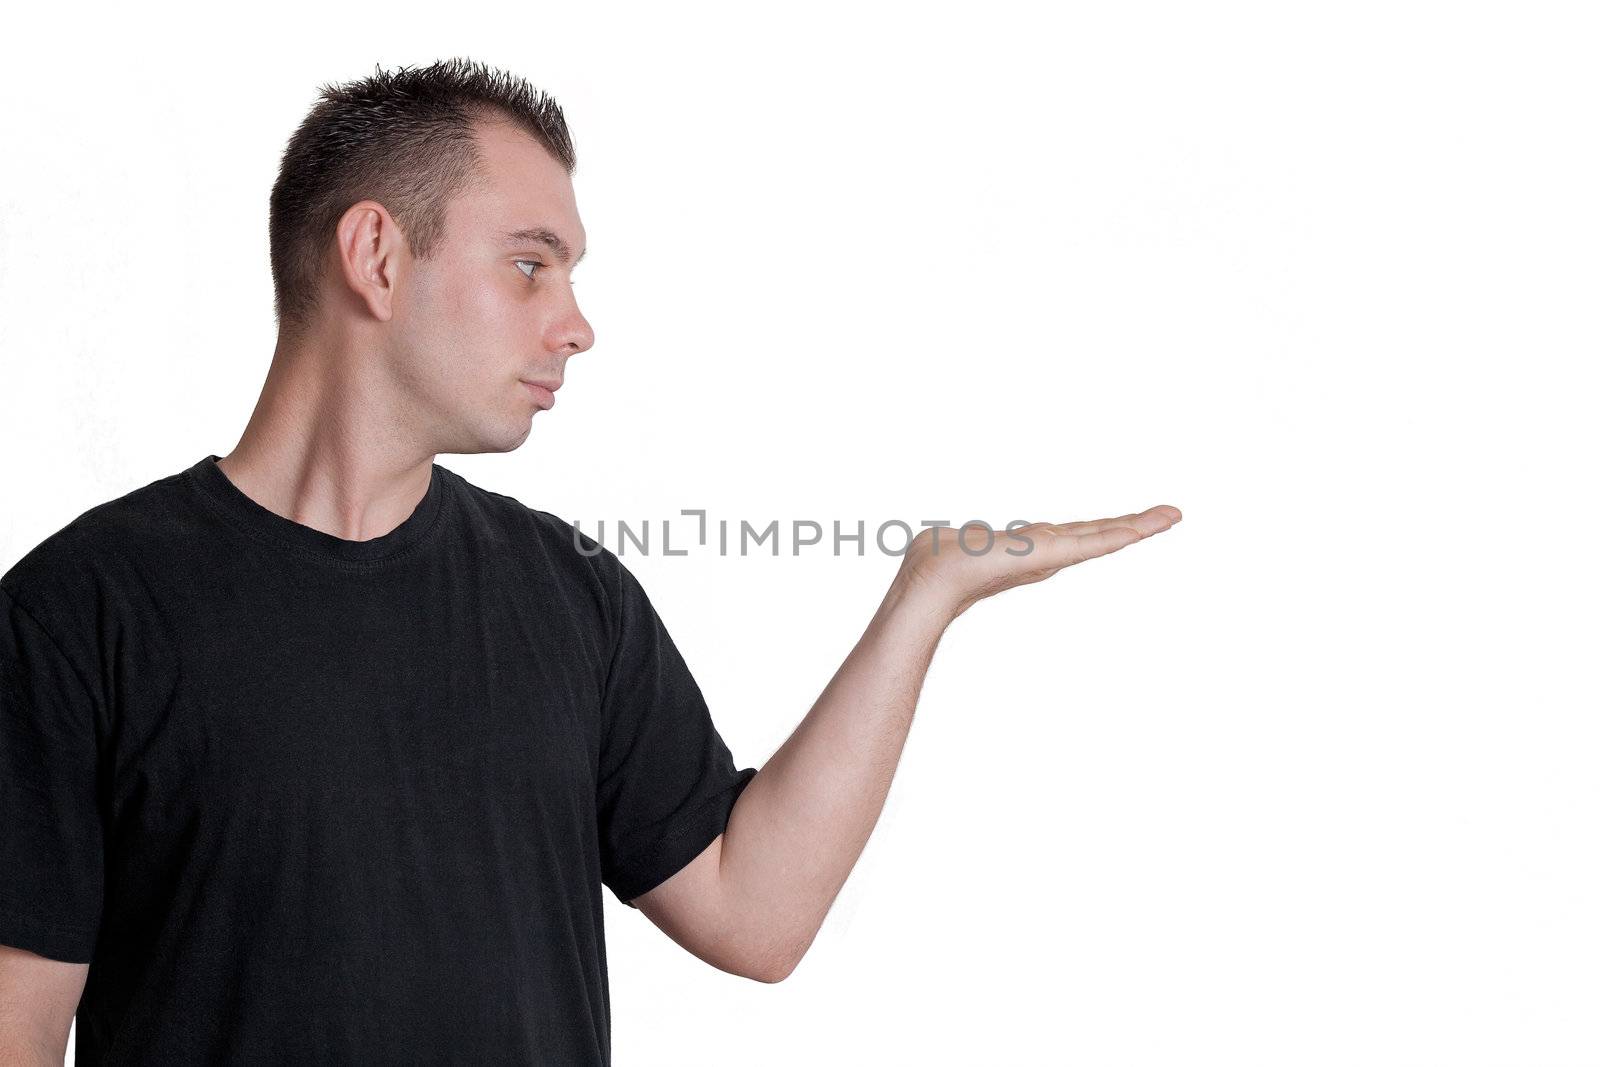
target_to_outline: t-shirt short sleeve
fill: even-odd
[[[91,963],[104,900],[104,837],[97,795],[96,705],[85,678],[31,613],[0,587],[0,873],[0,943],[66,962]]]
[[[704,851],[725,829],[737,797],[757,772],[755,768],[738,768],[713,723],[704,697],[658,614],[635,577],[607,551],[612,602],[613,650],[603,700],[603,740],[597,784],[602,880],[626,904],[664,882]]]

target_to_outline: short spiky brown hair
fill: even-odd
[[[304,327],[319,298],[323,256],[340,217],[353,204],[368,198],[383,204],[398,224],[414,257],[427,259],[443,237],[447,205],[458,192],[481,178],[479,151],[472,126],[479,120],[510,119],[539,141],[571,175],[575,169],[575,155],[562,111],[552,98],[517,77],[465,58],[452,58],[415,70],[403,65],[390,74],[376,67],[372,76],[352,82],[319,86],[320,98],[288,142],[270,198],[269,244],[279,332],[294,333]]]

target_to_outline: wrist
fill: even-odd
[[[879,610],[880,617],[940,633],[961,613],[960,608],[951,602],[944,589],[907,567],[902,567],[897,573],[884,597]]]

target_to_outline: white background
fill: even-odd
[[[974,607],[940,645],[883,817],[811,952],[788,982],[768,987],[711,970],[607,894],[617,1064],[1600,1064],[1600,875],[1593,484],[1597,258],[1596,35],[1573,4],[1356,4],[806,5],[791,6],[297,5],[165,12],[145,5],[9,16],[0,152],[0,566],[88,508],[235,445],[274,348],[265,220],[279,152],[322,84],[459,54],[513,70],[558,96],[575,134],[579,209],[591,240],[576,292],[598,338],[515,454],[439,457],[466,478],[572,520],[657,518],[695,507],[734,521],[1083,520],[1170,502],[1187,516],[1174,531]],[[898,562],[869,548],[867,555],[625,557],[652,593],[741,765],[760,766],[802,717],[865,626]]]

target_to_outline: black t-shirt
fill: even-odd
[[[755,768],[737,769],[694,680],[638,581],[613,554],[555,516],[478,487],[435,463],[425,498],[393,532],[367,541],[347,541],[275,514],[237,489],[213,456],[83,513],[0,576],[0,943],[91,966],[77,1017],[77,1064],[606,1064],[610,1058],[609,992],[602,918],[602,884],[625,903],[668,879],[716,839]]]

